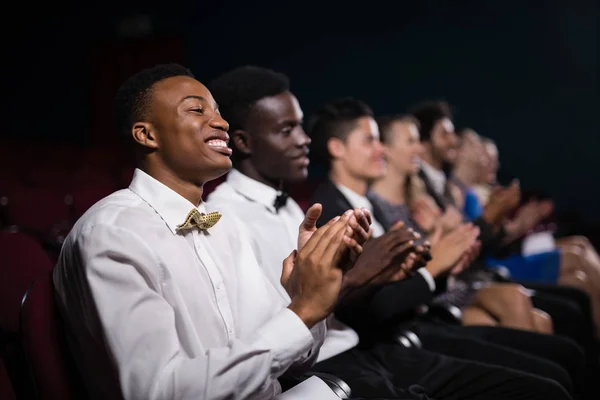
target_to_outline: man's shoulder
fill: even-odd
[[[325,180],[319,184],[313,193],[310,203],[312,204],[317,203],[327,203],[336,201],[340,197],[342,196],[336,186],[329,180]]]
[[[156,214],[151,207],[132,191],[128,189],[122,189],[106,197],[99,201],[87,210],[78,220],[72,229],[67,239],[73,240],[83,235],[87,234],[95,228],[99,227],[107,229],[117,230],[120,228],[144,229],[144,225],[151,222],[153,218]]]
[[[315,191],[311,199],[310,204],[320,203],[323,207],[323,210],[321,216],[318,221],[317,225],[320,226],[324,224],[331,219],[341,214],[352,207],[349,202],[334,184],[329,180],[327,180],[319,185],[319,186]]]

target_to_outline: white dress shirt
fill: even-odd
[[[435,193],[441,196],[444,196],[447,178],[444,172],[435,168],[427,163],[421,159],[421,167],[424,173],[429,180]]]
[[[375,219],[373,206],[370,200],[365,196],[361,195],[357,193],[345,186],[340,184],[335,185],[346,198],[353,208],[364,208],[368,210],[372,217],[371,227],[373,230],[372,237],[375,238],[380,236],[384,234],[385,230],[381,224]]]
[[[374,215],[374,210],[371,201],[365,196],[359,194],[344,185],[338,184],[336,186],[345,197],[353,208],[365,208],[370,212],[372,221],[371,226],[373,229],[372,237],[375,238],[384,234],[385,230],[382,225],[382,224],[377,221]],[[428,270],[424,268],[419,268],[417,272],[422,275],[428,285],[429,288],[433,293],[436,289],[436,284],[434,278]]]
[[[220,185],[207,197],[207,208],[224,210],[224,212],[235,214],[245,225],[252,237],[252,246],[260,262],[271,282],[283,295],[288,296],[280,282],[282,267],[282,260],[288,256],[297,246],[299,227],[304,218],[304,214],[300,207],[292,198],[288,198],[286,205],[275,211],[274,202],[278,192],[273,188],[248,177],[233,168],[229,173],[225,182]],[[358,334],[352,329],[330,316],[327,321],[327,335],[318,357],[318,362],[330,358],[356,346],[359,341]]]
[[[54,275],[58,301],[67,323],[71,346],[92,398],[102,399],[113,398],[120,391],[125,399],[270,399],[282,391],[276,379],[292,365],[313,362],[322,338],[322,330],[316,329],[311,332],[295,313],[287,308],[288,303],[274,289],[258,264],[244,227],[232,213],[224,213],[220,221],[206,232],[197,230],[178,231],[177,226],[183,222],[194,205],[164,185],[140,170],[136,170],[130,187],[110,195],[93,206],[76,224],[65,241]],[[203,213],[206,209],[202,203],[197,209]]]

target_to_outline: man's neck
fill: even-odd
[[[267,178],[260,174],[253,164],[249,160],[245,160],[235,165],[235,168],[241,173],[252,179],[264,184],[277,190],[281,190],[281,180],[275,180]]]
[[[362,196],[366,196],[367,191],[368,187],[368,182],[363,179],[360,179],[353,176],[346,171],[341,169],[332,168],[329,174],[329,178],[334,184],[338,185],[342,185],[348,188],[358,194]]]
[[[162,163],[140,162],[139,168],[155,179],[183,197],[196,206],[201,205],[204,182],[195,183],[183,180],[172,171],[164,166]]]
[[[422,160],[428,164],[428,165],[437,170],[442,171],[443,167],[443,161],[438,159],[431,154],[431,151],[426,151],[422,156]]]
[[[385,177],[377,181],[371,186],[371,190],[390,203],[398,205],[404,204],[406,196],[406,183],[407,175],[390,167],[388,167]]]

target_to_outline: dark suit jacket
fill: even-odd
[[[317,187],[310,201],[310,204],[320,203],[323,207],[323,211],[317,223],[317,228],[323,225],[333,218],[340,215],[347,210],[354,208],[347,199],[329,179],[328,179]],[[386,231],[391,227],[392,223],[389,221],[385,220],[384,215],[375,203],[373,205],[374,209],[374,213],[373,217],[381,224]]]
[[[370,335],[374,334],[373,324],[386,328],[391,328],[402,323],[407,323],[415,317],[416,310],[419,306],[430,303],[435,293],[431,292],[427,283],[421,274],[415,274],[414,276],[395,283],[383,285],[372,291],[368,298],[356,304],[336,310],[337,317],[358,331],[361,336],[361,340],[365,340],[364,335]],[[320,203],[323,207],[323,213],[316,225],[321,226],[331,219],[341,214],[347,210],[353,208],[347,199],[329,179],[317,188],[309,204]],[[383,218],[381,211],[374,204],[374,217],[386,230],[393,224]],[[436,285],[445,291],[445,280],[436,281]]]

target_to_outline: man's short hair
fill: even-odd
[[[317,160],[327,165],[331,158],[326,145],[330,138],[337,138],[345,142],[348,135],[354,128],[357,120],[364,117],[374,117],[372,109],[365,103],[359,100],[352,98],[342,98],[333,101],[322,106],[315,111],[308,120],[307,131],[313,142],[313,147]]]
[[[219,106],[222,117],[229,123],[230,130],[240,129],[245,130],[245,124],[254,104],[258,101],[264,98],[278,95],[289,90],[290,86],[288,77],[285,75],[266,68],[254,66],[244,66],[232,70],[221,75],[209,83],[208,87]]]
[[[119,131],[126,136],[130,135],[131,129],[134,123],[147,118],[149,106],[154,84],[168,78],[180,76],[194,77],[190,70],[178,64],[163,64],[142,70],[129,78],[122,84],[117,93],[115,100],[115,109],[117,126]]]
[[[436,123],[440,120],[446,118],[452,120],[452,115],[450,107],[446,101],[428,101],[426,102],[422,102],[411,108],[410,113],[420,122],[420,133],[421,141],[429,141],[431,137],[431,134]]]
[[[384,144],[391,144],[392,140],[391,136],[392,126],[397,122],[413,123],[419,130],[420,128],[420,124],[418,120],[413,116],[408,114],[398,114],[396,115],[391,115],[378,117],[376,121],[378,125],[380,134],[380,141]]]

